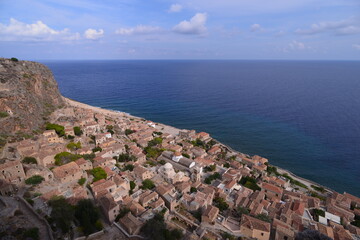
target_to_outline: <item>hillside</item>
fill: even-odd
[[[49,114],[58,108],[64,105],[63,98],[59,92],[57,83],[54,78],[51,71],[45,66],[39,63],[27,61],[19,61],[8,59],[0,58],[0,135],[21,135],[28,134],[42,127],[46,121]]]

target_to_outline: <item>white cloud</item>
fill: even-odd
[[[360,28],[359,24],[353,17],[349,19],[338,21],[331,21],[333,22],[327,21],[313,24],[307,29],[297,29],[294,33],[305,35],[311,35],[329,32],[330,33],[332,33],[336,35],[347,35],[360,33]]]
[[[8,25],[0,23],[0,41],[41,41],[64,40],[75,40],[79,39],[79,33],[72,33],[66,28],[62,30],[55,30],[51,28],[41,21],[38,21],[34,23],[30,24],[25,23],[17,20],[12,17]]]
[[[252,26],[251,24],[250,31],[253,32],[261,31],[264,29],[259,25],[261,24],[253,24]]]
[[[185,34],[196,34],[201,35],[206,33],[207,31],[207,29],[205,25],[207,20],[207,14],[205,13],[198,13],[189,20],[191,21],[187,21],[185,20],[174,26],[173,30],[178,33]]]
[[[99,30],[88,28],[90,29],[87,29],[84,33],[85,38],[87,39],[96,40],[103,37],[104,35],[104,31],[103,29],[99,29]]]
[[[138,26],[131,28],[121,28],[116,30],[115,33],[121,35],[127,35],[144,34],[150,34],[160,32],[163,30],[160,27],[156,26],[150,26],[142,25],[138,25]]]
[[[355,49],[360,50],[360,44],[354,44],[352,45]]]
[[[307,48],[304,43],[296,41],[295,39],[293,42],[292,40],[292,42],[288,44],[288,48],[292,50],[303,50]]]
[[[169,9],[168,12],[179,12],[183,9],[182,5],[178,4],[172,4]]]

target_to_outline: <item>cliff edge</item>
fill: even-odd
[[[8,59],[0,58],[0,134],[8,135],[29,133],[42,127],[47,120],[47,117],[56,109],[65,105],[63,98],[58,90],[58,86],[49,68],[42,64],[28,61],[19,61],[16,59]]]

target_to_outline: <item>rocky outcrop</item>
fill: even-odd
[[[39,63],[27,61],[19,61],[0,58],[0,133],[10,135],[17,133],[29,133],[42,127],[47,120],[48,116],[56,109],[64,105],[64,100],[59,92],[57,83],[54,78],[49,68]]]

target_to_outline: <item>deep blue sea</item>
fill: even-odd
[[[117,61],[43,61],[53,72],[63,95],[78,101],[104,108],[122,111],[151,120],[182,128],[208,132],[215,138],[241,152],[260,155],[269,159],[270,163],[289,170],[300,176],[320,183],[340,192],[345,191],[360,196],[360,61],[191,61],[166,60],[152,61]]]

